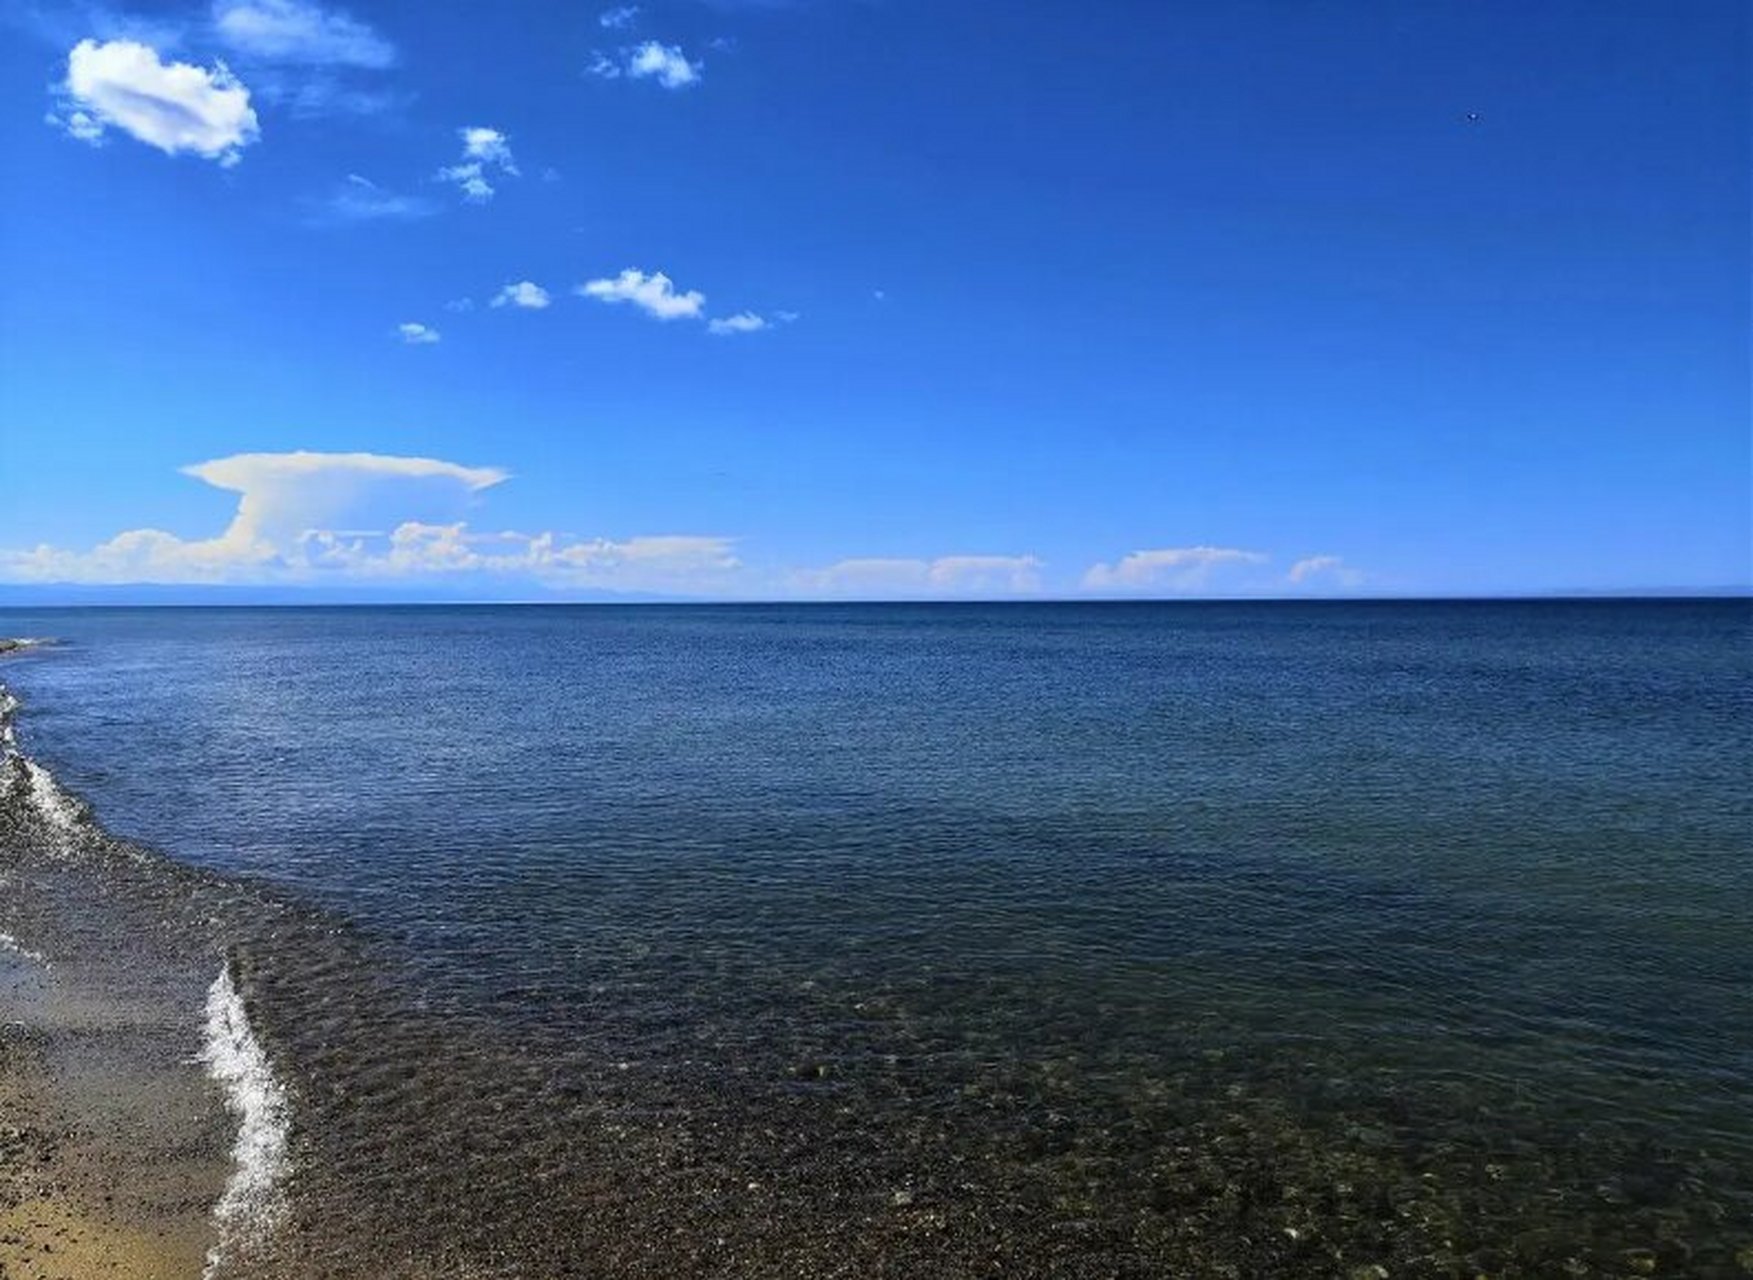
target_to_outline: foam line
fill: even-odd
[[[290,1112],[289,1100],[250,1024],[246,1010],[227,965],[209,989],[206,1004],[205,1041],[202,1057],[209,1074],[224,1090],[227,1107],[239,1121],[232,1152],[234,1170],[214,1210],[219,1241],[208,1254],[204,1280],[217,1276],[226,1258],[239,1249],[261,1242],[273,1229],[285,1209],[281,1183],[286,1170]]]

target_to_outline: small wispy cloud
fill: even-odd
[[[460,163],[440,169],[437,178],[457,185],[467,201],[483,204],[494,196],[496,189],[488,179],[489,172],[514,177],[520,173],[512,154],[507,136],[496,129],[484,126],[466,126],[457,131],[464,144]]]
[[[550,294],[537,284],[527,281],[506,284],[492,299],[489,305],[494,308],[509,307],[524,309],[544,309],[550,305]]]
[[[277,106],[282,106],[296,118],[309,119],[340,115],[365,117],[382,116],[405,108],[415,96],[400,90],[361,87],[346,83],[327,73],[319,72],[293,82],[270,74],[261,84],[262,97]]]
[[[1363,573],[1347,565],[1341,557],[1333,555],[1316,555],[1301,559],[1291,566],[1286,575],[1287,582],[1294,585],[1306,585],[1323,581],[1328,581],[1342,587],[1353,587],[1361,585],[1365,579]]]
[[[214,28],[219,38],[235,52],[265,60],[310,65],[336,65],[382,70],[396,63],[395,47],[362,22],[341,11],[326,9],[307,0],[217,0],[214,6]]]
[[[615,277],[592,280],[578,287],[577,293],[610,304],[629,303],[653,317],[662,320],[697,319],[704,313],[705,295],[697,291],[677,292],[670,277],[661,272],[647,274],[640,269],[628,268]]]
[[[414,322],[404,322],[397,326],[396,332],[403,343],[410,345],[428,345],[437,343],[442,339],[439,331],[422,323]]]
[[[636,23],[640,12],[640,7],[636,5],[626,5],[608,9],[599,14],[599,25],[605,29],[618,30],[630,28]]]
[[[763,317],[748,310],[730,316],[714,318],[707,323],[709,332],[716,335],[732,335],[756,332],[770,328],[770,323]]]
[[[1134,551],[1113,564],[1099,563],[1090,567],[1083,577],[1084,589],[1100,592],[1172,591],[1176,592],[1196,591],[1207,586],[1214,572],[1223,568],[1263,564],[1269,558],[1262,553],[1232,548],[1195,546]]]
[[[163,62],[155,48],[128,39],[100,43],[86,38],[71,49],[57,108],[49,113],[47,121],[86,143],[99,144],[111,127],[171,156],[189,152],[228,167],[239,162],[243,148],[259,140],[259,126],[249,90],[222,64],[207,68],[181,62]]]
[[[988,596],[1027,595],[1040,591],[1042,560],[1032,555],[945,555],[934,559],[869,557],[847,559],[822,568],[799,570],[790,575],[792,589],[811,595],[866,597],[921,597],[959,595]]]
[[[596,52],[588,69],[590,73],[605,79],[615,79],[625,76],[631,79],[652,79],[666,89],[677,90],[697,84],[703,77],[704,63],[688,59],[680,48],[652,40],[617,51],[614,55]]]
[[[400,194],[384,189],[361,175],[349,174],[334,192],[322,202],[320,221],[360,222],[377,221],[409,221],[429,216],[437,211],[433,202],[420,197]]]

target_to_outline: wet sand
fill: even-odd
[[[199,1276],[211,1241],[211,1206],[226,1178],[227,1123],[222,1103],[193,1060],[199,1032],[198,1011],[142,990],[142,982],[118,982],[106,965],[31,956],[0,949],[0,1274],[11,1280],[126,1276],[152,1280]]]
[[[151,902],[129,904],[109,891],[101,868],[60,856],[9,804],[0,807],[0,1061],[0,1276],[8,1280],[83,1280],[87,1277],[183,1278],[200,1276],[213,1239],[212,1210],[229,1174],[232,1125],[219,1092],[201,1067],[203,983],[218,966]]]

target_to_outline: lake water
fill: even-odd
[[[292,1115],[280,1214],[245,1270],[266,1275],[1235,1276],[1743,1276],[1753,1271],[1753,619],[1746,601],[1609,602],[0,610],[0,632],[60,641],[0,665],[21,703],[18,743],[115,836],[154,851],[123,878],[227,959]],[[0,904],[0,926],[34,947],[45,920]]]

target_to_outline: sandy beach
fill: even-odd
[[[210,1240],[209,1205],[226,1173],[206,1152],[224,1118],[184,1054],[189,1044],[149,1006],[129,1005],[88,986],[76,965],[58,966],[9,948],[0,954],[0,1275],[66,1280],[122,1276],[153,1280],[199,1275]]]

